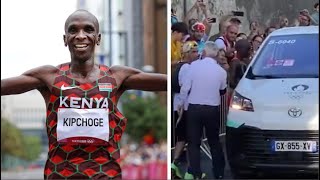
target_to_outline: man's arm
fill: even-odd
[[[222,76],[220,88],[220,94],[221,96],[225,94],[227,89],[227,72],[225,71],[220,72],[222,73]]]
[[[204,24],[206,28],[205,29],[205,33],[207,36],[207,40],[209,36],[211,31],[212,24],[208,22],[209,16],[208,17],[207,7],[203,2],[202,4],[201,2],[200,7],[203,13],[205,18],[204,17],[203,24]]]
[[[114,66],[110,68],[112,72],[115,75],[118,86],[119,86],[125,90],[133,89],[137,90],[150,91],[167,91],[167,75],[163,74],[155,73],[146,73],[141,71],[137,69],[124,66]]]
[[[186,14],[184,21],[187,25],[189,27],[190,26],[189,21],[191,18],[194,11],[197,10],[199,11],[199,8],[197,0],[195,3],[191,8]]]
[[[57,68],[56,68],[52,66],[43,66],[41,67],[35,68],[28,71],[19,76],[14,77],[1,80],[1,96],[4,95],[8,95],[19,94],[35,89],[47,87],[43,77]]]
[[[185,73],[184,77],[182,79],[182,83],[181,83],[182,85],[180,91],[180,96],[178,96],[177,101],[177,103],[179,107],[183,107],[184,104],[187,99],[188,95],[192,85],[192,76],[191,72],[192,74],[191,66],[189,66],[187,71]]]

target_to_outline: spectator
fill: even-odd
[[[251,22],[249,27],[250,31],[249,35],[248,36],[248,40],[251,41],[251,40],[255,35],[259,34],[259,25],[257,21],[252,21],[254,22]]]
[[[287,26],[289,26],[289,22],[288,18],[284,16],[280,16],[279,20],[280,18],[279,23],[279,28],[289,27]]]
[[[243,22],[239,21],[241,20],[236,17],[234,17],[230,19],[229,22],[234,25],[238,26],[240,30],[241,23]]]
[[[236,38],[236,42],[237,41],[241,39],[247,39],[248,38],[246,34],[244,33],[239,33]]]
[[[311,16],[311,24],[314,25],[319,25],[319,3],[317,3],[319,2],[315,3],[314,8],[314,12]]]
[[[198,23],[196,23],[191,27],[192,33],[191,37],[187,40],[192,41],[196,41],[198,44],[198,53],[201,54],[202,49],[203,51],[204,44],[207,40],[207,36],[208,37],[205,33],[206,27],[203,23],[196,22]]]
[[[298,18],[299,22],[299,26],[310,26],[311,24],[311,18],[309,14],[309,11],[306,9],[304,9],[300,11]]]
[[[188,33],[188,28],[186,24],[182,22],[178,22],[178,23],[173,24],[171,28],[172,33],[171,34],[171,63],[173,67],[177,62],[181,60],[181,43],[185,35],[186,36]]]
[[[228,20],[230,20],[232,16],[224,16],[222,17],[221,18],[219,24],[219,32],[216,34],[212,35],[209,39],[209,41],[215,41],[220,37],[224,35],[225,35],[226,30],[229,25],[231,25],[231,22]]]
[[[208,21],[209,17],[207,12],[208,10],[206,4],[202,1],[204,0],[197,0],[190,10],[187,13],[185,18],[185,22],[186,22],[189,28],[191,37],[189,40],[194,40],[200,45],[199,43],[202,38],[204,41],[205,42],[208,38],[208,36],[211,30],[211,26],[212,26]],[[195,24],[196,23],[201,23],[205,26],[204,30],[206,31],[200,33],[203,35],[200,38],[198,33],[198,35],[193,34],[196,33],[193,28],[193,27]],[[196,9],[197,15],[199,17],[195,18],[192,18],[192,14],[193,14]],[[201,18],[200,11],[202,11],[202,13],[204,16],[204,18]],[[204,36],[205,35],[207,36]]]
[[[198,44],[198,52],[200,56],[204,47],[204,43],[208,40],[209,34],[211,30],[212,24],[211,26],[211,21],[209,17],[207,12],[208,10],[206,4],[201,0],[197,0],[194,5],[188,12],[186,16],[186,22],[190,23],[189,24],[190,31],[190,38],[187,40],[196,41]],[[195,9],[196,11],[197,9],[198,19],[192,19],[192,21],[190,21],[191,19],[191,15]],[[204,16],[203,22],[199,20],[203,18],[200,17],[200,12],[201,10]]]
[[[172,8],[171,9],[171,25],[172,25],[178,22],[178,19],[176,15],[176,10]]]
[[[238,83],[242,77],[245,71],[247,66],[250,62],[250,58],[249,60],[251,46],[248,40],[240,40],[236,43],[235,47],[237,54],[236,58],[231,61],[230,66],[230,87],[231,89],[235,89]]]
[[[226,52],[226,56],[229,62],[234,56],[234,51],[235,53],[234,46],[239,29],[238,26],[234,25],[231,25],[227,27],[227,30],[224,36],[219,37],[215,42],[219,49],[224,49]]]
[[[220,49],[218,52],[218,53],[216,58],[219,65],[228,72],[228,71],[230,67],[227,60],[226,55],[226,53],[224,49]]]
[[[263,37],[260,35],[255,35],[252,40],[251,45],[252,43],[252,47],[253,55],[256,53],[263,41]]]
[[[185,146],[186,140],[186,114],[188,107],[188,105],[187,101],[184,105],[183,110],[179,112],[179,111],[177,103],[177,99],[180,95],[180,93],[175,93],[174,96],[173,107],[174,105],[174,118],[176,126],[176,133],[177,139],[178,139],[174,150],[173,157],[173,161],[171,165],[173,179],[177,178],[182,178],[181,172],[180,171],[177,165],[178,159],[180,156]],[[197,43],[194,41],[187,41],[183,46],[182,50],[183,52],[183,61],[180,65],[180,68],[177,68],[175,72],[173,73],[173,77],[177,80],[172,80],[172,82],[178,81],[177,82],[180,88],[186,80],[186,73],[187,75],[189,69],[190,63],[198,59],[198,50]]]
[[[267,28],[266,29],[264,35],[263,39],[264,37],[264,39],[267,38],[268,35],[272,33],[272,32],[276,30],[276,27],[275,26],[271,26]]]

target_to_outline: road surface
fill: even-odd
[[[260,174],[259,176],[253,177],[251,178],[256,179],[318,179],[318,177],[313,175],[299,174],[300,175],[294,174],[288,174],[276,175],[271,173],[269,174]],[[212,167],[211,160],[202,150],[201,153],[201,168],[202,170],[206,175],[205,179],[214,179],[214,177],[212,173]],[[223,137],[222,136],[221,141],[224,148],[224,149],[226,160],[225,175],[225,179],[234,179],[229,166],[228,163],[226,154],[225,145]],[[184,152],[181,157],[180,160],[181,160],[179,164],[178,165],[183,176],[187,168],[186,156],[186,152]],[[172,154],[173,156],[173,152],[172,150]]]
[[[7,172],[1,172],[1,179],[4,180],[20,180],[24,179],[33,180],[39,180],[44,178],[43,173],[43,168],[38,169],[26,170],[15,172],[11,172],[13,171]]]

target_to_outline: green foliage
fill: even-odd
[[[24,152],[24,148],[22,143],[23,141],[23,136],[20,130],[9,122],[9,121],[3,118],[1,118],[1,153],[18,157],[22,157]]]
[[[31,161],[37,159],[40,153],[41,149],[41,141],[39,137],[35,136],[23,136],[23,135],[20,129],[19,129],[7,120],[6,119],[1,117],[1,154],[4,155],[9,155],[20,158],[24,160]]]
[[[34,136],[25,136],[24,139],[23,146],[27,148],[24,148],[24,153],[22,158],[25,160],[30,161],[36,160],[41,152],[41,141],[40,137]]]
[[[128,120],[126,131],[131,138],[138,141],[142,139],[144,135],[151,131],[153,132],[157,140],[162,140],[167,138],[167,111],[165,106],[161,105],[158,97],[154,98],[142,98],[137,96],[133,94],[125,94],[123,98],[122,97],[124,115]]]

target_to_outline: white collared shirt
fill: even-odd
[[[225,44],[224,40],[221,39],[225,39],[223,38],[225,37],[221,36],[217,39],[216,39],[214,43],[216,44],[219,49],[224,49],[226,52],[227,48]]]
[[[189,70],[190,64],[186,63],[182,65],[180,71],[179,70],[178,81],[181,88],[182,86],[186,80],[187,74]],[[178,109],[178,98],[180,95],[180,93],[175,93],[174,96],[173,105],[174,111],[177,111]],[[184,103],[184,110],[187,110],[188,108],[188,103],[186,100]]]
[[[190,104],[208,105],[215,106],[220,105],[220,90],[227,88],[227,74],[225,70],[217,63],[217,61],[209,57],[205,57],[204,59],[195,61],[190,65],[187,75],[186,79],[182,85],[180,92],[180,96],[177,98],[177,102],[178,106],[182,106],[186,101]]]

